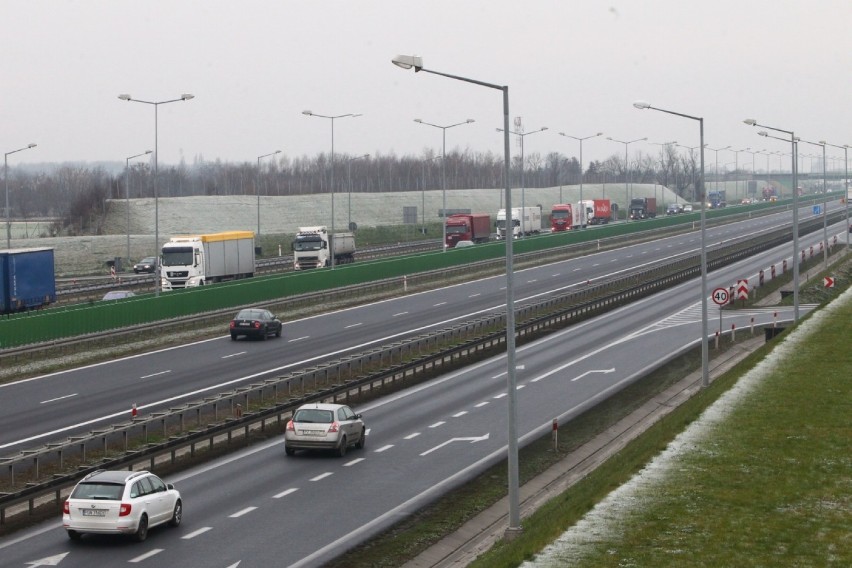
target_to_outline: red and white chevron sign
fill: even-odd
[[[834,277],[824,277],[824,286],[827,288],[833,288],[834,286],[835,281]]]
[[[749,291],[748,282],[747,278],[742,280],[738,280],[736,290],[736,299],[745,300],[749,299]]]

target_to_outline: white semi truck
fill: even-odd
[[[253,276],[255,271],[255,248],[254,233],[250,231],[231,231],[220,233],[174,237],[163,245],[160,272],[162,290],[169,290],[200,286],[226,280],[239,279]]]
[[[348,232],[338,232],[334,234],[329,233],[326,226],[315,226],[311,227],[300,227],[292,244],[294,263],[294,269],[298,270],[331,266],[333,254],[333,264],[346,264],[354,261],[354,254],[356,250],[354,233]]]
[[[541,228],[541,209],[538,207],[520,207],[516,208],[512,208],[512,227],[510,231],[514,239],[523,235],[536,234],[540,232]],[[497,214],[496,229],[498,239],[506,239],[507,229],[506,209],[499,209]]]

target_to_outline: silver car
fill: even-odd
[[[335,404],[313,403],[298,407],[285,429],[285,453],[289,456],[295,455],[296,450],[332,450],[342,457],[350,446],[360,449],[364,448],[366,440],[366,429],[360,414],[355,414],[347,405]]]
[[[64,504],[62,522],[70,539],[79,540],[84,533],[132,535],[137,542],[147,539],[148,529],[161,524],[180,525],[183,513],[181,494],[170,484],[166,484],[157,476],[147,471],[115,471],[99,470],[88,475],[78,483]]]

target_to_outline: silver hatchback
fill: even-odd
[[[296,450],[332,450],[343,457],[350,446],[360,449],[364,448],[366,440],[366,429],[360,414],[355,414],[349,406],[337,404],[312,403],[299,407],[288,422],[285,431],[285,453],[289,456],[295,455]]]

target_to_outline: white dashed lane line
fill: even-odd
[[[414,438],[420,435],[420,432],[416,432],[408,435],[404,437],[405,440],[409,440]]]
[[[76,396],[78,396],[78,393],[75,393],[67,395],[51,399],[40,402],[40,404],[45,404],[62,400]]]
[[[333,475],[333,472],[326,472],[322,474],[321,474],[310,479],[311,482],[319,481],[323,479],[332,475]]]
[[[238,518],[257,509],[257,507],[251,506],[253,507],[248,507],[230,515],[229,514],[229,518]]]
[[[146,553],[136,557],[128,561],[130,563],[139,563],[164,551],[164,549],[154,549]]]
[[[345,467],[349,467],[358,463],[365,461],[365,458],[359,458],[352,460],[342,465]]]
[[[188,540],[200,535],[213,529],[210,527],[203,527],[181,537],[184,540]]]
[[[247,352],[237,352],[239,353],[235,353],[227,355],[220,357],[223,359],[225,359],[241,355],[243,355]]]
[[[374,453],[381,453],[393,447],[392,443],[381,447],[375,450],[374,449]]]
[[[446,423],[443,421],[439,421],[429,426],[429,428],[436,428]]]
[[[298,491],[298,488],[290,488],[288,489],[283,491],[273,496],[274,499],[277,499],[282,498],[295,492]]]

